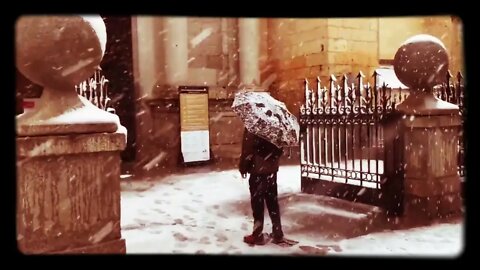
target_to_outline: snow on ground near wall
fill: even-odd
[[[344,255],[386,255],[390,256],[395,255],[420,256],[427,257],[433,256],[450,257],[455,257],[461,254],[463,250],[463,226],[460,224],[437,224],[433,226],[416,228],[406,230],[402,230],[376,233],[355,238],[341,241],[341,247],[344,251]]]
[[[304,246],[317,247],[313,252],[321,251],[339,255],[418,255],[422,256],[439,255],[455,255],[462,250],[462,224],[441,224],[424,228],[417,228],[409,230],[377,233],[336,242],[323,238],[319,232],[303,232],[299,234],[290,234],[286,231],[287,236],[300,241],[298,245],[288,248],[283,248],[272,244],[251,247],[242,242],[243,236],[251,232],[252,226],[251,210],[249,208],[248,180],[240,177],[238,171],[229,171],[176,175],[167,177],[154,182],[122,182],[122,218],[121,222],[123,239],[126,239],[127,253],[146,253],[169,254],[173,253],[240,254],[305,254]],[[300,192],[300,166],[285,166],[280,168],[278,179],[279,195]],[[265,221],[264,231],[269,232],[272,227],[267,214]],[[233,211],[225,205],[233,205],[244,208]],[[312,214],[316,207],[306,207],[306,214]],[[318,208],[323,211],[325,207]]]

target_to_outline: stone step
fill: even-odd
[[[298,234],[307,232],[313,234],[320,234],[325,237],[333,239],[354,237],[380,230],[384,220],[383,211],[378,207],[361,204],[324,196],[305,194],[284,194],[279,200],[285,232],[289,234]]]
[[[320,195],[309,194],[303,193],[287,193],[279,196],[279,201],[285,200],[289,200],[291,202],[307,202],[315,204],[320,204],[328,206],[347,211],[369,215],[381,214],[384,211],[379,207],[375,206],[361,203],[344,200],[338,198]]]

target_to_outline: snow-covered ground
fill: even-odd
[[[126,179],[122,181],[122,237],[126,239],[127,253],[155,253],[160,254],[183,253],[193,254],[197,253],[216,254],[309,254],[391,256],[458,256],[463,248],[463,223],[441,224],[405,230],[375,233],[354,238],[333,240],[323,235],[321,230],[314,229],[290,231],[294,226],[284,221],[284,230],[287,237],[300,241],[295,247],[283,248],[272,244],[251,247],[242,242],[243,236],[251,232],[252,223],[251,212],[249,207],[248,180],[240,177],[237,171],[208,172],[170,176],[153,182],[141,181],[130,182]],[[300,166],[281,166],[278,178],[279,194],[300,193]],[[265,222],[265,232],[269,232],[271,227],[267,212]],[[305,209],[305,215],[313,215],[314,205]],[[281,217],[288,221],[286,216]]]

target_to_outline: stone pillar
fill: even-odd
[[[187,17],[165,17],[166,42],[165,47],[166,67],[165,65],[166,73],[166,81],[167,85],[176,87],[180,85],[186,85],[188,78],[188,32]]]
[[[457,156],[458,134],[462,127],[458,106],[438,99],[432,94],[433,86],[443,83],[447,76],[449,60],[445,47],[439,39],[429,35],[417,35],[405,41],[395,54],[394,65],[395,72],[400,81],[411,89],[411,94],[404,102],[397,106],[399,115],[396,126],[400,126],[402,147],[398,147],[399,151],[403,151],[404,189],[404,215],[415,219],[440,217],[460,211],[462,206],[460,177],[457,173]]]
[[[141,97],[145,97],[151,95],[152,89],[156,82],[157,71],[156,66],[155,40],[157,36],[155,29],[155,17],[145,16],[134,16],[132,19],[132,47],[134,62],[133,60],[134,70],[134,75],[138,84],[139,91],[138,96]]]
[[[120,221],[120,153],[126,146],[126,129],[121,126],[117,116],[97,108],[87,100],[76,93],[75,85],[90,77],[98,67],[105,51],[106,31],[103,21],[99,16],[25,16],[18,20],[16,26],[16,64],[21,73],[31,81],[44,87],[37,110],[17,116],[17,136],[16,140],[17,162],[17,239],[20,251],[27,254],[46,253],[126,253],[125,242],[121,237]]]
[[[239,21],[239,47],[240,69],[240,74],[241,86],[252,89],[253,90],[259,87],[260,83],[259,58],[260,54],[260,26],[258,18],[241,18]]]
[[[144,171],[151,171],[159,168],[159,173],[171,173],[175,171],[179,163],[180,145],[180,130],[179,99],[178,86],[184,85],[188,84],[188,22],[186,17],[165,17],[163,20],[163,31],[165,31],[164,47],[165,61],[165,80],[162,79],[153,87],[152,98],[145,101],[152,116],[152,134],[151,139],[152,143],[156,144],[154,149],[147,154],[149,157],[140,163]]]

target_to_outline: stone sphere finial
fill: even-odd
[[[101,17],[97,15],[90,16],[24,16],[19,18],[16,24],[16,65],[23,75],[33,82],[50,89],[61,91],[74,91],[74,86],[90,77],[98,67],[105,51],[106,41],[106,27]]]
[[[17,116],[17,135],[22,136],[31,136],[80,133],[109,132],[121,131],[126,134],[125,128],[121,126],[118,116],[104,111],[98,108],[85,98],[77,94],[75,86],[91,77],[99,66],[105,52],[107,35],[106,28],[102,18],[98,15],[84,16],[70,16],[23,16],[16,23],[16,67],[26,78],[44,87],[36,109]]]
[[[399,80],[405,85],[409,87],[410,95],[403,102],[396,106],[396,110],[402,113],[410,115],[447,115],[458,114],[458,106],[439,99],[433,95],[433,87],[445,82],[447,76],[449,63],[447,50],[441,41],[437,38],[430,35],[422,34],[411,37],[404,42],[395,54],[394,63],[394,71]]]
[[[447,75],[449,63],[447,50],[442,42],[437,38],[433,36],[425,34],[421,34],[412,37],[406,40],[397,51],[394,58],[394,70],[396,75],[400,81],[414,91],[422,90],[431,91],[434,86],[444,82]]]

